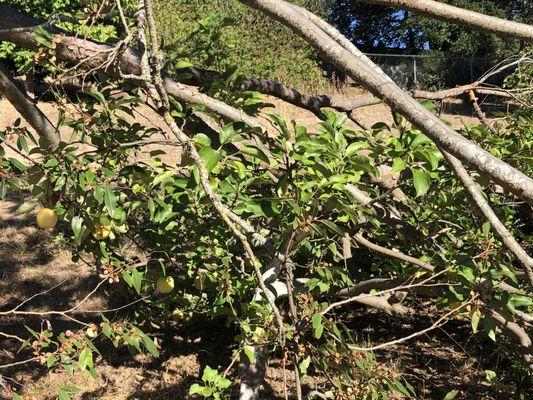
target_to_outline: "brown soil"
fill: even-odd
[[[83,393],[72,397],[85,400],[94,399],[188,399],[187,390],[192,383],[198,382],[204,365],[225,369],[231,361],[233,331],[227,331],[219,322],[192,322],[186,326],[165,330],[158,339],[164,343],[161,357],[156,359],[143,355],[132,356],[123,350],[105,346],[97,360],[98,379],[94,380],[88,374],[76,373],[72,378],[60,370],[52,370],[49,374],[43,366],[30,364],[0,372],[21,384],[25,399],[55,399],[57,386],[72,385],[81,388]],[[423,399],[442,399],[446,393],[454,389],[460,391],[456,399],[524,399],[528,397],[530,384],[523,374],[516,373],[505,346],[496,346],[480,334],[472,336],[468,321],[456,320],[413,341],[378,353],[379,361],[390,364],[414,385]],[[8,198],[0,203],[0,311],[9,309],[30,296],[58,285],[56,289],[36,298],[24,306],[26,310],[64,310],[77,303],[94,288],[98,281],[94,266],[79,262],[72,262],[68,250],[58,250],[54,235],[35,228],[34,215],[17,215],[16,211],[20,203],[19,199]],[[356,314],[347,323],[365,341],[376,343],[407,335],[422,327],[430,325],[437,311],[432,310],[422,317],[393,318],[380,313]],[[285,375],[279,357],[271,359],[262,399],[282,399],[284,375],[289,385],[289,398],[293,398],[292,391],[293,381],[290,364]],[[27,325],[38,331],[42,322],[39,318],[2,317],[0,321],[0,332],[24,335],[23,326]],[[120,303],[120,298],[107,285],[83,305],[82,310],[97,310],[109,306],[109,299]],[[278,112],[288,118],[297,117],[298,121],[308,126],[316,124],[317,120],[313,115],[276,100]],[[18,342],[0,337],[0,365],[25,358],[16,354]],[[387,108],[381,105],[359,110],[357,114],[369,124],[390,119]],[[0,103],[0,129],[10,125],[19,116],[3,99]],[[75,326],[60,317],[52,315],[48,320],[55,332]],[[446,114],[446,118],[456,127],[477,121],[470,116]],[[164,128],[152,110],[141,110],[142,121]],[[59,114],[51,103],[38,104],[53,122]],[[496,370],[499,380],[495,385],[486,381],[484,370]],[[319,382],[308,377],[303,383],[306,392],[314,389]],[[98,321],[98,317],[82,314],[78,318]],[[7,399],[5,392],[0,385],[0,399]]]

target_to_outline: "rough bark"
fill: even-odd
[[[39,136],[44,146],[52,150],[58,147],[60,140],[59,134],[57,130],[48,119],[23,91],[17,84],[5,66],[0,61],[0,91],[35,131]]]
[[[361,0],[367,3],[405,9],[420,14],[452,23],[468,26],[482,31],[495,33],[504,36],[533,41],[533,26],[503,19],[464,9],[440,2],[429,0]]]
[[[341,45],[305,15],[291,5],[281,0],[277,1],[269,0],[242,0],[240,1],[271,16],[292,29],[325,55],[327,59],[361,83],[376,96],[382,99],[393,109],[401,113],[413,124],[418,127],[442,149],[452,154],[480,172],[488,175],[495,181],[529,203],[533,205],[533,180],[521,172],[510,166],[462,136],[448,126],[401,89],[377,66],[345,38],[338,34],[346,45]]]

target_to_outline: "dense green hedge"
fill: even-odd
[[[168,52],[182,53],[188,61],[199,66],[221,69],[227,64],[239,66],[239,72],[248,75],[274,78],[293,85],[310,87],[317,86],[325,82],[316,54],[309,46],[289,30],[271,19],[246,7],[236,0],[160,0],[155,2],[160,32]],[[321,14],[325,12],[325,0],[295,0],[293,2]],[[223,27],[229,22],[223,18],[231,18],[235,25]],[[204,46],[208,41],[210,46]]]

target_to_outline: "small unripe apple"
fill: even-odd
[[[52,229],[56,226],[58,219],[57,215],[54,210],[52,210],[48,208],[42,208],[38,213],[36,218],[38,226],[43,229]]]
[[[159,277],[156,282],[156,288],[159,293],[166,294],[171,293],[174,288],[174,280],[172,277],[168,276],[169,277]]]

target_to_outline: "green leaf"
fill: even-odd
[[[393,161],[391,171],[392,174],[397,173],[402,171],[406,169],[406,165],[402,158],[397,157],[393,159]]]
[[[251,364],[252,363],[253,363],[255,359],[255,351],[253,347],[246,345],[243,349]]]
[[[489,221],[486,221],[482,226],[482,232],[485,238],[487,238],[489,236],[491,225]]]
[[[475,310],[472,315],[471,320],[471,324],[473,332],[476,333],[478,329],[478,325],[480,320],[480,312],[479,314],[478,310]]]
[[[74,216],[71,222],[71,226],[74,234],[76,244],[80,246],[81,242],[85,228],[83,225],[84,219],[78,216]]]
[[[210,146],[211,144],[211,140],[206,134],[202,133],[197,133],[199,134],[194,135],[192,139],[194,142],[203,147],[204,146]]]
[[[109,188],[106,188],[104,194],[104,202],[107,209],[111,217],[114,217],[115,212],[117,204],[116,197],[113,190]]]
[[[338,225],[333,222],[329,220],[319,220],[317,222],[322,224],[327,227],[327,229],[332,232],[333,232],[342,237],[345,233]]]
[[[18,215],[22,214],[26,214],[32,211],[37,205],[37,203],[31,202],[23,202],[18,208],[16,214]]]
[[[152,339],[149,336],[145,335],[142,338],[144,344],[146,348],[152,356],[157,357],[159,357],[159,350],[158,350],[156,345]]]
[[[191,395],[196,394],[200,394],[205,397],[207,397],[211,396],[213,392],[210,388],[197,384],[193,384],[190,388],[189,390],[189,394]]]
[[[494,381],[497,375],[495,371],[491,370],[485,370],[485,377],[487,381],[492,382]]]
[[[413,182],[416,192],[417,198],[427,193],[429,189],[430,185],[430,177],[429,173],[419,168],[411,168],[413,176]]]
[[[268,164],[270,163],[270,161],[268,157],[262,150],[255,146],[244,146],[238,150],[240,151],[238,152],[248,155],[250,155]]]
[[[445,400],[452,400],[458,395],[459,391],[457,390],[453,390],[449,392],[448,392],[444,398],[442,399]]]
[[[311,358],[312,357],[308,356],[300,363],[299,368],[300,371],[302,375],[306,375],[307,373],[308,368],[310,364]]]
[[[432,111],[438,108],[438,106],[433,102],[429,100],[424,100],[420,101],[420,103],[423,107],[430,111]]]
[[[312,317],[312,325],[314,330],[314,334],[317,339],[319,339],[322,335],[324,327],[323,326],[323,315],[320,313],[315,313]]]
[[[78,363],[81,370],[84,370],[89,367],[93,367],[93,356],[91,350],[87,347],[85,348],[84,348],[80,354]]]
[[[50,354],[50,355],[47,359],[47,367],[50,368],[55,364],[56,360],[54,354]]]
[[[367,142],[354,142],[350,144],[349,144],[347,148],[346,149],[346,157],[350,157],[352,155],[356,153],[360,150],[369,148],[369,146]]]
[[[27,168],[23,163],[18,160],[14,158],[8,158],[12,165],[21,172],[23,172],[27,170]]]
[[[236,132],[233,123],[230,123],[223,126],[219,134],[219,140],[222,145],[228,142],[232,135]]]
[[[100,204],[102,204],[104,200],[104,189],[100,186],[96,186],[93,192],[93,195],[96,201]]]
[[[219,153],[215,151],[214,151],[211,147],[207,146],[200,149],[199,154],[206,166],[207,171],[210,172],[215,168],[219,161],[221,157]]]
[[[215,379],[218,375],[218,371],[211,368],[210,366],[206,365],[206,366],[203,372],[202,379],[205,382],[214,382]]]
[[[420,132],[416,131],[417,132],[418,132],[417,136],[414,139],[410,144],[410,148],[413,149],[423,144],[429,144],[434,143],[428,137]]]
[[[138,295],[141,291],[141,286],[143,277],[143,273],[142,273],[138,270],[134,268],[131,272],[132,280],[132,284]]]
[[[483,326],[489,338],[490,338],[494,341],[496,341],[496,324],[495,320],[491,318],[485,317],[483,320]]]
[[[58,390],[59,400],[70,400],[70,398],[69,394],[78,393],[82,390],[78,388],[73,386],[62,386],[58,388]]]
[[[28,144],[23,136],[19,136],[17,140],[17,148],[20,150],[24,150],[27,154],[29,151]]]
[[[74,369],[73,365],[69,364],[65,364],[67,365],[64,365],[65,371],[71,376],[75,375],[74,374]]]

